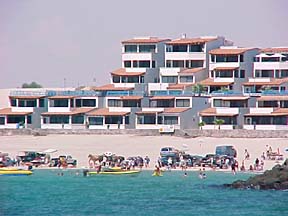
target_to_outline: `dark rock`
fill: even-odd
[[[223,186],[227,187],[239,189],[246,189],[250,188],[259,190],[267,190],[271,189],[278,190],[287,190],[288,188],[288,159],[286,159],[282,166],[278,164],[271,169],[273,170],[268,170],[266,171],[262,174],[251,177],[247,180],[246,181],[238,180],[234,182],[231,184],[226,184]]]

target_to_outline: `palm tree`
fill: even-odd
[[[198,93],[200,97],[202,92],[203,93],[205,89],[204,86],[198,83],[192,87],[194,88],[192,89],[194,93]]]
[[[203,121],[202,121],[198,123],[198,125],[200,128],[201,131],[204,125],[205,126],[206,123]]]
[[[220,126],[226,122],[222,119],[215,119],[214,122],[215,125],[218,125],[218,129],[220,130]]]

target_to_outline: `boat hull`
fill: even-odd
[[[30,175],[34,172],[27,170],[0,170],[0,175],[11,175],[15,176],[26,175]]]

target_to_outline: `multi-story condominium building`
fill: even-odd
[[[165,67],[160,67],[160,83],[164,84],[168,84],[167,87],[169,89],[191,89],[190,87],[194,84],[208,77],[209,55],[209,51],[213,49],[217,48],[225,44],[225,40],[224,37],[208,37],[192,38],[188,38],[184,35],[182,38],[166,42],[165,57]]]
[[[249,107],[255,107],[255,103],[256,99],[252,97],[239,95],[215,95],[210,98],[211,103],[211,107],[201,111],[199,114],[200,116],[200,122],[204,122],[206,124],[201,128],[206,129],[216,129],[215,120],[220,119],[224,120],[223,126],[222,124],[221,129],[229,129],[242,128],[244,124],[243,120],[245,115],[248,111]]]
[[[241,92],[242,88],[242,83],[248,80],[248,77],[252,77],[253,65],[253,59],[258,52],[258,48],[241,48],[233,46],[224,46],[217,49],[212,50],[209,52],[210,56],[209,72],[209,78],[200,82],[204,86],[207,88],[207,93],[212,93],[213,91],[226,90],[232,90],[235,92]]]
[[[254,57],[254,62],[253,77],[250,78],[248,82],[244,83],[243,86],[244,93],[253,94],[258,94],[266,90],[283,91],[288,90],[288,47],[283,47],[279,48],[270,48],[262,49],[260,53]]]

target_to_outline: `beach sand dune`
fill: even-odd
[[[10,156],[14,157],[21,151],[33,150],[38,151],[42,151],[46,149],[57,149],[58,151],[52,154],[51,157],[56,157],[60,155],[71,155],[78,160],[78,167],[88,166],[88,154],[101,154],[105,152],[110,152],[127,157],[130,156],[149,156],[151,160],[152,167],[159,156],[160,147],[172,146],[180,150],[185,150],[187,153],[195,155],[204,155],[208,153],[215,153],[215,149],[217,145],[233,145],[236,149],[238,153],[237,157],[240,164],[244,157],[244,152],[246,148],[250,154],[250,160],[244,162],[246,167],[254,163],[255,159],[260,157],[266,150],[266,145],[271,146],[273,151],[279,150],[286,157],[288,156],[285,150],[288,146],[288,140],[284,138],[259,139],[229,138],[214,138],[208,137],[186,138],[171,136],[147,136],[125,135],[50,135],[46,136],[2,136],[0,140],[0,152],[7,152]],[[276,161],[269,161],[265,160],[264,169],[271,169],[276,163]]]

